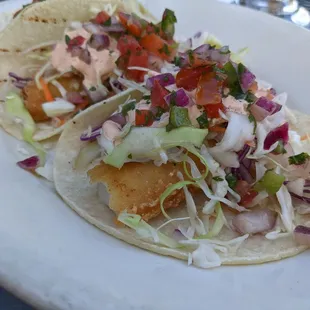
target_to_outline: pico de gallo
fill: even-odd
[[[152,73],[143,86],[138,88],[143,94],[141,101],[130,98],[101,125],[83,133],[79,139],[90,142],[88,146],[98,150],[92,154],[105,154],[100,158],[104,163],[120,169],[126,169],[126,163],[152,161],[157,166],[164,165],[168,162],[183,162],[185,170],[179,171],[180,182],[167,188],[160,197],[161,211],[167,219],[167,225],[176,225],[177,218],[171,219],[164,207],[164,200],[176,190],[183,188],[187,205],[189,224],[184,228],[177,228],[187,242],[214,238],[224,229],[228,229],[243,242],[251,235],[259,234],[271,239],[276,239],[285,234],[292,234],[295,228],[294,219],[298,212],[300,203],[310,203],[309,178],[310,167],[309,156],[309,135],[300,136],[290,122],[292,117],[286,106],[286,93],[278,94],[271,85],[256,78],[249,68],[239,61],[227,46],[206,43],[194,48],[189,48],[183,52],[177,51],[174,55],[174,66],[164,73]],[[117,218],[131,228],[139,230],[146,223],[139,215],[122,213]],[[206,196],[203,205],[197,206],[187,186],[197,186]],[[85,156],[87,146],[77,158],[76,166],[86,165],[92,156]],[[169,235],[172,244],[180,243],[173,235]],[[192,232],[190,236],[186,233],[189,229]],[[197,164],[197,159],[205,169]],[[206,216],[210,221],[204,222]],[[167,245],[167,238],[163,244]],[[305,244],[310,245],[308,239]]]

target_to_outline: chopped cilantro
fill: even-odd
[[[166,112],[166,109],[159,107],[157,107],[157,110],[155,116],[157,119],[161,119],[160,118],[162,115],[163,114]]]
[[[229,174],[227,174],[225,178],[228,183],[229,187],[233,189],[234,189],[234,188],[236,185],[237,181],[237,177],[231,173]]]
[[[257,97],[251,92],[247,92],[245,99],[246,101],[250,103],[254,103],[257,99]]]
[[[223,181],[223,178],[222,178],[218,176],[214,177],[213,176],[213,180],[217,182]]]
[[[231,62],[227,62],[223,67],[226,75],[227,75],[227,85],[229,89],[230,93],[228,93],[237,99],[244,99],[245,97],[245,95],[242,90],[240,85],[238,73],[237,71]]]
[[[111,17],[104,22],[103,23],[104,26],[111,26]]]
[[[90,91],[96,91],[96,87],[92,86],[89,90]]]
[[[132,159],[132,154],[129,154],[128,157],[130,159]]]
[[[249,120],[252,124],[252,122],[254,123],[253,134],[254,135],[255,135],[257,127],[257,122],[255,118],[251,112],[250,113],[248,117]]]
[[[67,35],[65,35],[65,43],[68,45],[69,44],[71,40],[69,36]]]
[[[182,63],[181,57],[177,56],[176,55],[173,62],[176,66],[180,67]]]
[[[173,90],[170,95],[170,99],[168,100],[170,100],[170,104],[171,106],[175,106],[177,102],[176,103],[177,93]]]
[[[192,64],[194,63],[194,54],[193,50],[189,49],[191,50],[188,50],[187,52],[189,59],[189,63]]]
[[[307,153],[303,152],[297,155],[291,156],[289,158],[289,164],[292,165],[301,165],[305,163],[310,157],[310,155]]]
[[[149,95],[143,95],[142,99],[143,98],[145,100],[150,100],[151,98],[151,96]]]
[[[122,111],[121,112],[123,116],[126,116],[130,110],[134,110],[135,108],[136,101],[134,100],[133,100],[122,107]],[[138,113],[138,111],[140,112],[139,110],[135,111]]]
[[[203,128],[208,128],[209,123],[207,115],[205,111],[197,118],[196,119],[200,127],[200,128],[205,129]]]
[[[163,46],[163,47],[158,50],[160,53],[163,53],[169,56],[170,54],[169,48],[167,44],[165,42]]]

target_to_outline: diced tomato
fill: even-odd
[[[196,95],[196,101],[197,105],[205,106],[204,107],[207,113],[208,117],[213,118],[219,118],[219,109],[224,110],[224,106],[222,103],[222,95],[223,81],[216,78],[216,72],[209,72],[205,74],[202,74],[200,78],[197,86]]]
[[[77,36],[73,38],[68,41],[67,42],[67,37],[66,39],[67,43],[66,41],[68,47],[68,51],[70,51],[74,48],[72,47],[77,47],[82,46],[85,41],[85,38],[84,37],[79,35],[80,36]]]
[[[234,189],[241,197],[245,195],[249,190],[251,186],[250,185],[249,183],[243,180],[238,180]]]
[[[119,69],[123,71],[125,71],[127,69],[128,65],[129,55],[122,55],[116,60],[116,64]]]
[[[139,21],[131,15],[121,12],[120,11],[119,16],[120,21],[125,28],[127,28],[128,32],[133,35],[137,37],[138,37],[141,35],[142,31],[142,27]]]
[[[220,117],[219,110],[224,111],[225,111],[225,107],[224,106],[222,103],[217,103],[219,104],[209,104],[204,106],[204,108],[209,118],[218,118]]]
[[[255,192],[257,191],[251,189],[251,190],[248,191],[245,195],[241,197],[241,201],[239,203],[240,205],[245,206],[245,207],[249,205],[258,194],[258,192]]]
[[[131,53],[129,57],[128,63],[128,67],[136,66],[140,67],[147,68],[148,64],[148,54],[145,50],[141,49],[139,49],[136,51]],[[132,70],[128,69],[126,73],[127,78],[131,79],[137,82],[143,82],[144,80],[145,71],[137,70]]]
[[[160,81],[155,80],[154,82],[154,86],[152,87],[151,94],[151,106],[154,107],[159,107],[165,110],[168,109],[168,106],[164,98],[165,96],[169,94],[169,91],[158,82]]]
[[[122,12],[119,12],[118,16],[121,23],[124,27],[127,27],[127,23],[130,17],[130,15]]]
[[[117,49],[120,51],[121,55],[129,54],[130,52],[135,51],[141,47],[139,43],[133,36],[129,35],[124,35],[119,38],[117,45]]]
[[[153,113],[149,110],[136,110],[135,120],[136,126],[151,126],[153,123],[154,122],[154,118]]]
[[[158,56],[163,59],[168,61],[172,61],[174,58],[176,53],[176,49],[171,46],[168,42],[163,39],[158,35],[154,33],[150,33],[152,34],[146,34],[140,41],[141,46],[143,47],[150,52]]]
[[[241,197],[241,201],[239,203],[240,205],[245,206],[249,205],[252,201],[258,194],[256,190],[251,189],[251,185],[247,182],[243,180],[238,180],[236,185],[234,189],[240,196]]]
[[[111,17],[104,11],[102,11],[98,13],[94,20],[96,24],[103,24],[107,22]]]
[[[188,91],[190,91],[194,90],[197,86],[200,78],[202,74],[205,74],[211,70],[211,68],[207,66],[202,66],[204,67],[190,68],[182,68],[178,73],[176,77],[176,83],[177,87],[181,88],[181,87]]]

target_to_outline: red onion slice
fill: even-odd
[[[292,192],[290,192],[290,194],[292,197],[302,201],[308,204],[310,204],[310,198],[308,197],[298,195]]]
[[[13,78],[17,80],[18,81],[22,81],[26,82],[34,80],[31,78],[26,77],[26,78],[21,77],[16,74],[12,72],[8,72],[10,73],[8,75]]]
[[[100,51],[109,47],[110,43],[110,41],[109,36],[108,36],[104,34],[92,34],[92,35],[88,42],[88,45],[93,48],[97,50],[98,51]]]
[[[194,53],[200,56],[205,58],[208,57],[209,57],[209,52],[211,48],[210,44],[204,44],[200,46],[195,49],[194,48]]]
[[[125,32],[125,28],[120,24],[112,24],[109,26],[100,26],[103,32]]]
[[[110,120],[122,126],[123,127],[126,123],[126,117],[121,113],[117,113],[110,116],[108,120]]]
[[[246,93],[254,82],[256,78],[256,76],[246,68],[245,68],[244,72],[241,74],[240,81],[240,85],[244,93]]]
[[[146,88],[150,89],[154,86],[154,82],[157,81],[158,81],[160,85],[164,87],[167,86],[174,84],[175,84],[175,80],[174,76],[170,73],[163,73],[165,74],[161,74],[148,78],[146,82]]]
[[[301,245],[305,245],[310,246],[310,228],[302,225],[297,225],[294,231],[294,236],[297,243]]]
[[[288,143],[289,137],[288,133],[289,125],[288,123],[284,123],[284,124],[276,128],[270,132],[268,134],[264,142],[264,150],[269,150],[272,145],[278,141],[282,140],[283,141],[283,145],[284,144]]]
[[[169,94],[164,97],[165,100],[168,105],[175,105],[180,107],[184,107],[188,106],[190,102],[190,98],[189,97],[183,88],[179,89],[175,92],[173,92]]]
[[[28,171],[33,171],[39,166],[40,160],[38,156],[33,156],[28,158],[27,158],[24,160],[17,162],[17,165],[21,168]]]
[[[255,102],[255,106],[256,105],[262,108],[270,113],[270,115],[274,114],[281,110],[282,106],[279,104],[267,99],[266,97],[261,97]]]
[[[97,128],[92,129],[90,133],[87,131],[86,131],[80,136],[80,140],[83,141],[90,141],[95,139],[99,136],[101,135],[101,127]]]
[[[259,122],[264,120],[266,117],[270,115],[270,113],[265,109],[255,104],[252,104],[249,109],[255,119],[255,120]]]

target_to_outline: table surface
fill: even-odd
[[[34,308],[33,308],[17,298],[5,290],[1,288],[0,289],[0,309],[3,310],[34,310]],[[299,0],[299,5],[309,10],[310,12],[310,0],[301,0],[300,2]],[[230,1],[233,3],[237,4],[241,1],[236,0],[238,1]],[[285,17],[282,17],[288,20],[290,20],[289,16]],[[309,24],[305,27],[310,29],[310,24]],[[0,0],[0,2],[4,1],[6,0]]]

